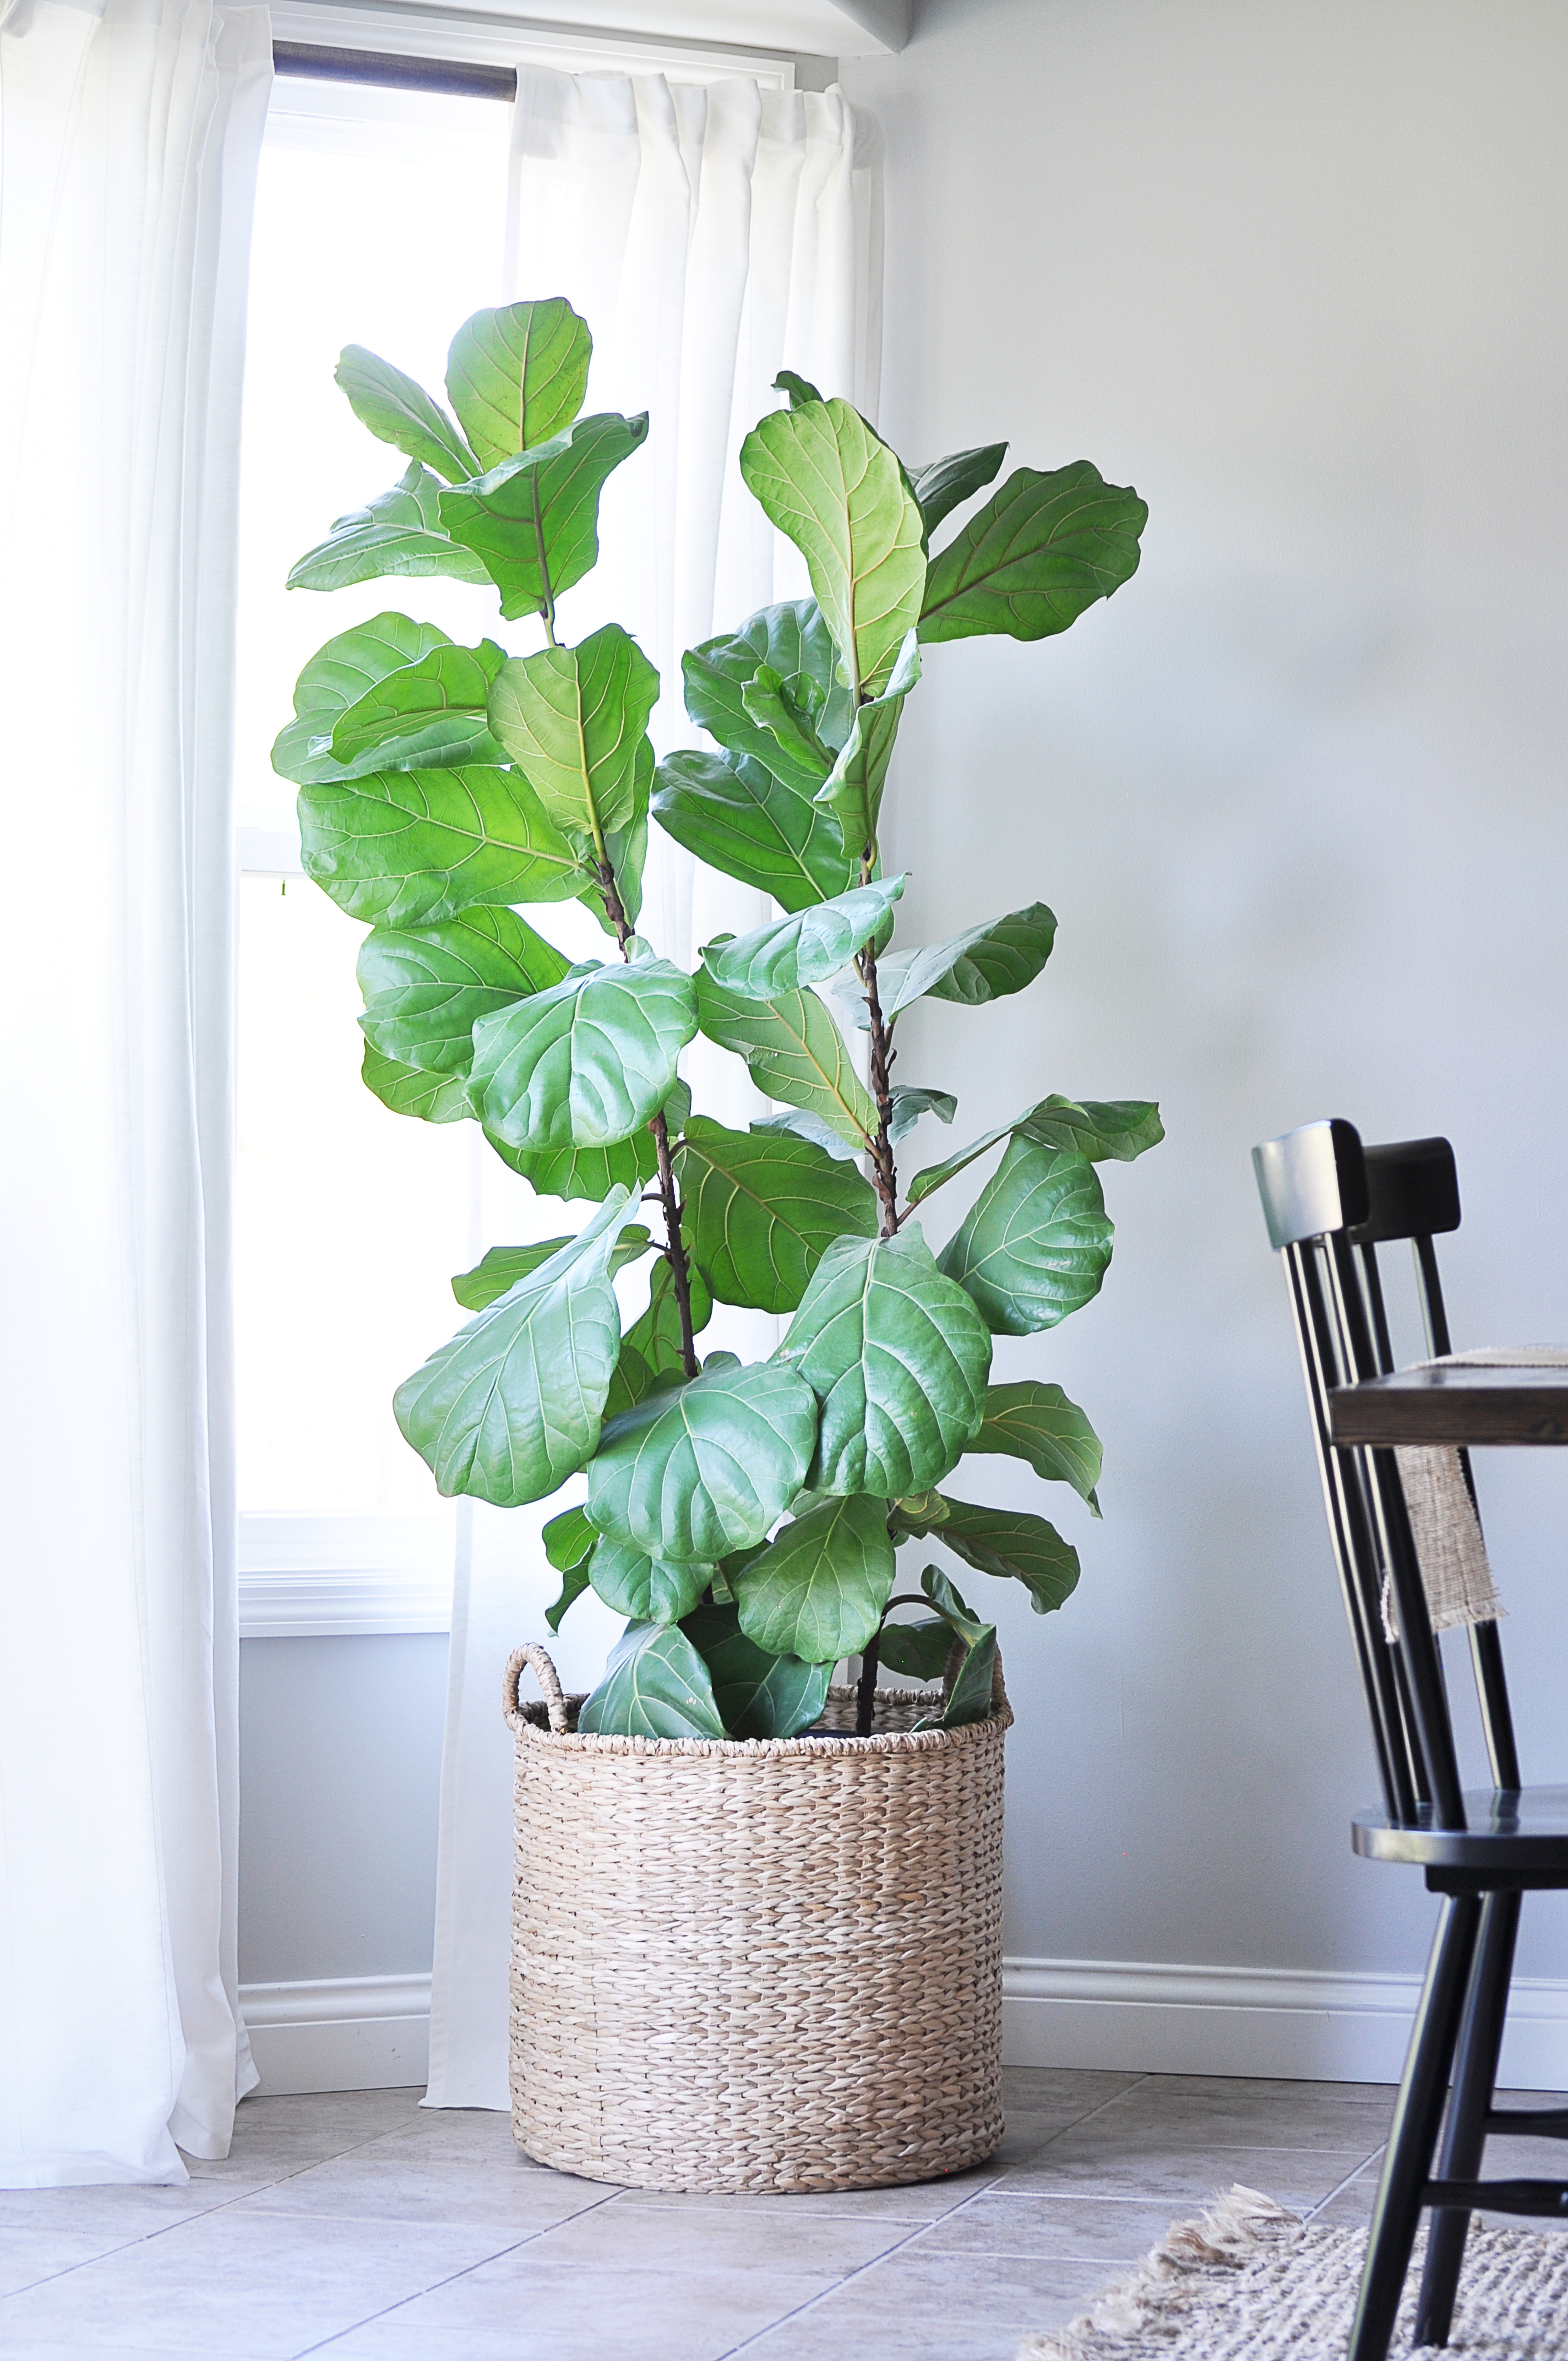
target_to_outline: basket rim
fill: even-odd
[[[861,1738],[850,1733],[763,1740],[660,1739],[609,1733],[555,1732],[532,1719],[546,1710],[541,1702],[507,1712],[520,1754],[525,1745],[582,1757],[629,1756],[677,1759],[723,1758],[756,1763],[944,1752],[1003,1734],[1014,1719],[1006,1699],[983,1719],[950,1729],[881,1731]],[[941,1689],[899,1691],[899,1695],[940,1705]],[[839,1686],[829,1690],[829,1698],[854,1699],[855,1688]],[[587,1692],[571,1694],[565,1702],[580,1708]]]

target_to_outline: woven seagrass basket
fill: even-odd
[[[951,1730],[912,1730],[938,1692],[879,1691],[874,1734],[759,1741],[666,1741],[576,1733],[579,1698],[565,1699],[545,1651],[526,1645],[509,1660],[504,1697],[517,1760],[510,2051],[513,2136],[536,2160],[593,2180],[669,2191],[829,2191],[905,2183],[955,2173],[987,2157],[1000,2141],[1001,1933],[1003,1735],[1012,1719],[998,1671],[989,1718]],[[821,1726],[853,1732],[854,1691],[832,1689]],[[517,1683],[525,1665],[535,1672],[545,1703],[521,1704]]]

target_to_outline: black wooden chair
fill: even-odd
[[[1382,2171],[1348,2361],[1385,2361],[1422,2209],[1434,2210],[1413,2341],[1446,2345],[1471,2213],[1476,2208],[1520,2215],[1568,2217],[1568,2182],[1478,2180],[1486,2138],[1507,2130],[1568,2139],[1568,2110],[1497,2112],[1494,2096],[1522,1893],[1568,1889],[1568,1789],[1522,1789],[1497,1629],[1492,1620],[1471,1627],[1470,1644],[1492,1786],[1463,1793],[1444,1680],[1394,1451],[1332,1444],[1327,1400],[1330,1389],[1389,1373],[1394,1366],[1376,1250],[1384,1243],[1410,1240],[1429,1347],[1434,1358],[1451,1351],[1432,1237],[1460,1225],[1453,1152],[1442,1138],[1365,1148],[1349,1123],[1312,1123],[1253,1150],[1270,1238],[1285,1260],[1332,1539],[1382,1776],[1385,1808],[1355,1815],[1352,1842],[1361,1856],[1422,1866],[1428,1888],[1443,1897]],[[1387,1638],[1381,1601],[1389,1585],[1400,1638]]]

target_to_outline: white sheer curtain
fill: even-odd
[[[21,0],[0,27],[0,652],[7,860],[0,1202],[0,1426],[6,1472],[0,1501],[0,2185],[184,2180],[179,2154],[225,2155],[236,2095],[256,2081],[237,2012],[235,1917],[237,1641],[229,1317],[231,849],[228,791],[236,489],[248,215],[271,71],[268,12],[192,0]]]
[[[611,479],[602,508],[600,566],[563,607],[563,627],[575,641],[611,616],[635,632],[665,684],[653,728],[661,751],[691,740],[681,701],[680,652],[807,584],[741,484],[736,462],[742,436],[778,400],[772,379],[786,366],[875,416],[881,350],[881,159],[878,132],[839,93],[784,93],[742,78],[691,88],[657,77],[575,76],[523,67],[515,119],[509,261],[511,297],[566,294],[589,321],[596,340],[589,407],[651,412],[648,445]],[[428,2104],[506,2107],[512,1745],[500,1719],[500,1678],[510,1649],[524,1637],[546,1641],[570,1686],[592,1684],[618,1620],[586,1598],[554,1641],[543,1616],[557,1587],[538,1544],[539,1527],[572,1493],[532,1510],[504,1511],[464,1504],[451,1647]],[[654,829],[641,927],[665,952],[685,962],[715,932],[760,923],[769,906],[761,896],[707,875]],[[699,1043],[685,1066],[704,1111],[742,1124],[761,1105],[730,1060],[704,1065]],[[731,1320],[710,1342],[743,1342]]]

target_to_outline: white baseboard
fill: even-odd
[[[333,2091],[423,2086],[428,2079],[431,1979],[428,1974],[241,1985],[240,2004],[261,2080],[258,2096]]]
[[[1008,2065],[1388,2083],[1398,2082],[1420,1984],[1418,1977],[1152,1963],[1013,1959],[1003,1969],[1003,2058]],[[241,2001],[265,2094],[422,2085],[428,2077],[430,1978],[426,1975],[242,1985]],[[1568,1981],[1519,1979],[1513,1990],[1500,2075],[1504,2087],[1537,2091],[1568,2090]]]
[[[1420,1985],[1419,1977],[1150,1963],[1013,1959],[1003,1962],[1003,2058],[1008,2064],[1271,2078],[1397,2083]],[[1568,2088],[1568,1981],[1518,1979],[1513,1986],[1500,2074],[1504,2087],[1551,2092]]]

